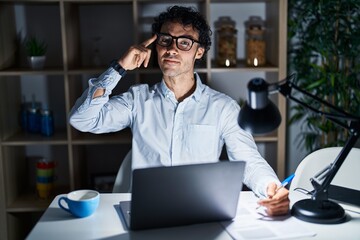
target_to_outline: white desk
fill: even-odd
[[[228,240],[232,239],[231,237],[220,223],[209,223],[180,227],[130,232],[126,230],[124,223],[118,212],[118,202],[128,200],[131,198],[130,194],[101,194],[99,207],[92,216],[85,218],[74,218],[68,213],[60,209],[57,204],[59,196],[56,197],[29,235],[26,239],[50,239],[54,240],[59,239],[117,239],[121,240],[126,239],[136,240],[138,239],[145,240],[158,240],[163,239],[170,240],[190,240],[194,239],[199,240]],[[308,228],[317,233],[316,237],[311,237],[306,239],[360,239],[360,214],[348,211],[349,216],[351,216],[352,220],[343,224],[331,225],[324,225],[308,223],[303,222]],[[240,196],[240,203],[253,202],[257,200],[251,192],[242,192]]]

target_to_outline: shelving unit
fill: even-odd
[[[0,164],[0,239],[23,239],[34,225],[52,199],[40,200],[36,193],[34,168],[36,156],[46,157],[57,162],[57,180],[54,195],[76,189],[91,187],[91,178],[93,174],[112,171],[116,172],[124,156],[131,147],[131,133],[128,129],[118,133],[98,135],[80,132],[71,127],[67,122],[69,112],[76,100],[86,88],[88,79],[99,75],[106,69],[110,60],[118,57],[127,50],[130,45],[140,42],[150,36],[150,28],[153,17],[168,6],[177,4],[197,7],[206,17],[212,28],[220,15],[228,15],[236,20],[238,32],[238,64],[236,68],[218,68],[214,62],[214,46],[209,52],[205,61],[196,70],[209,86],[224,92],[237,99],[246,97],[246,85],[250,78],[259,76],[273,82],[286,77],[287,0],[213,0],[172,1],[140,0],[40,0],[6,1],[0,0]],[[267,24],[266,37],[268,66],[257,68],[250,68],[244,65],[244,26],[242,22],[252,14],[263,16]],[[55,120],[55,135],[50,137],[22,132],[19,122],[20,107],[24,94],[29,99],[33,94],[53,111]],[[283,120],[277,132],[268,135],[255,137],[260,151],[276,171],[281,179],[285,175],[285,130],[286,102],[282,96],[275,96],[273,100],[278,104]],[[47,61],[44,69],[35,71],[28,67],[23,49],[17,40],[24,34],[36,34],[48,43]],[[116,87],[115,92],[122,92],[135,83],[144,83],[144,79],[150,79],[149,84],[159,81],[161,74],[153,58],[149,68],[129,72],[124,80]],[[103,152],[111,152],[104,156]]]

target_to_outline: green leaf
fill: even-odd
[[[26,51],[28,56],[44,56],[47,50],[47,44],[43,41],[40,40],[35,37],[31,36],[33,37],[28,37],[25,41],[24,46],[25,44]]]
[[[288,13],[289,27],[288,44],[288,72],[297,74],[296,84],[303,89],[349,113],[360,116],[360,18],[360,0],[328,0],[324,1],[302,0],[288,0]],[[347,130],[313,113],[296,104],[290,111],[289,124],[302,123],[301,128],[300,142],[310,151],[322,147],[332,145],[342,145],[346,139]],[[309,97],[301,96],[301,100],[315,108],[327,111],[328,107],[321,105]],[[326,142],[331,138],[333,142]]]

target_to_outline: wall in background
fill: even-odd
[[[107,44],[112,39],[103,39],[98,33],[104,31],[111,31],[111,26],[107,29],[102,29],[103,24],[96,22],[92,22],[91,17],[88,21],[80,23],[80,28],[100,28],[101,31],[87,31],[88,35],[84,34],[81,35],[81,46],[84,50],[81,53],[81,58],[84,63],[94,64],[95,58],[100,58],[100,62],[105,62],[122,55],[133,42],[131,42],[132,36],[128,38],[124,37],[124,41],[119,44],[118,49],[109,52],[108,47],[117,44]],[[245,59],[245,27],[244,23],[250,16],[255,15],[265,18],[265,3],[250,3],[241,8],[231,8],[232,5],[220,3],[210,9],[212,21],[216,21],[220,16],[229,15],[236,21],[237,35],[237,59]],[[233,72],[235,73],[213,73],[209,85],[218,91],[226,93],[237,101],[246,99],[247,91],[247,84],[252,78],[259,77],[265,78],[265,73],[260,71],[259,72],[245,73]],[[36,81],[30,78],[36,78],[40,76],[27,76],[22,78],[22,94],[28,102],[35,94],[36,100],[42,102],[45,107],[56,103],[48,103],[48,98],[41,89],[45,87],[45,81],[40,78]],[[157,4],[151,3],[148,8],[143,8],[141,15],[144,20],[139,22],[144,25],[144,29],[149,29],[149,23],[152,18],[167,7],[167,4]],[[27,26],[23,19],[27,19],[22,15],[27,14],[19,5],[17,11],[17,30],[22,37],[26,36],[27,31],[31,32],[31,26]],[[97,9],[84,7],[80,14],[86,16],[92,16],[98,11],[105,11],[112,15],[116,14],[115,10],[108,6],[101,6]],[[259,152],[264,156],[274,156],[271,144],[258,143]],[[294,156],[299,156],[298,152],[292,153],[291,151],[288,155],[288,171],[291,172],[293,168],[297,166],[298,159],[294,159]],[[212,47],[208,53],[214,59],[215,31],[214,24],[209,23],[213,31],[212,39],[213,43]],[[54,122],[58,123],[66,117],[60,116]],[[288,144],[288,148],[295,152],[297,150],[292,148],[293,144]],[[43,152],[46,158],[47,153],[46,149],[39,150],[37,152]],[[83,84],[85,88],[87,85],[87,79],[83,78]],[[112,56],[104,55],[100,53],[103,52],[112,53]],[[273,163],[276,160],[270,158],[266,159]],[[124,36],[131,31],[124,30]],[[294,135],[289,132],[290,139]],[[95,51],[101,52],[95,56]],[[90,35],[95,32],[99,35]],[[52,33],[44,35],[54,35]],[[49,28],[50,33],[52,28]],[[51,39],[46,40],[51,42]],[[29,154],[32,154],[30,150]]]

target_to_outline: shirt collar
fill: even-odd
[[[200,101],[201,95],[205,87],[205,86],[202,82],[199,75],[195,72],[194,74],[196,79],[196,88],[194,92],[190,97],[194,98],[195,101]],[[164,96],[169,96],[169,94],[172,96],[174,96],[174,94],[166,85],[164,81],[165,80],[162,80],[161,85],[161,91]]]
[[[196,77],[196,87],[195,91],[192,95],[197,102],[199,102],[202,94],[205,88],[205,86],[202,82],[200,76],[196,73],[194,73]]]

